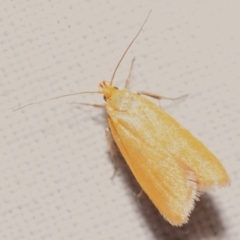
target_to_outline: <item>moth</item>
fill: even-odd
[[[99,84],[100,90],[96,92],[84,92],[69,94],[62,97],[86,93],[96,93],[103,94],[106,104],[107,119],[111,133],[120,151],[142,189],[148,196],[165,219],[171,224],[175,226],[179,226],[188,222],[189,216],[193,208],[201,193],[215,186],[222,187],[228,185],[230,181],[226,171],[218,159],[197,139],[187,130],[180,125],[177,121],[167,114],[164,110],[141,95],[145,95],[159,99],[163,97],[143,91],[136,94],[128,90],[127,87],[130,80],[130,73],[124,88],[122,91],[113,86],[113,80],[116,72],[122,60],[133,43],[140,33],[149,16],[150,12],[140,29],[123,54],[115,69],[110,82],[103,81]],[[103,105],[93,104],[84,104],[100,107]],[[25,107],[37,103],[32,103],[23,107]]]

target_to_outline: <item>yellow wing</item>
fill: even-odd
[[[157,106],[148,100],[140,96],[125,90],[116,90],[108,100],[107,103],[108,122],[115,141],[138,182],[149,197],[165,218],[173,225],[181,225],[187,222],[190,213],[194,206],[194,201],[197,197],[199,191],[202,191],[214,185],[223,186],[229,183],[229,179],[225,170],[218,160],[208,149],[177,122]]]

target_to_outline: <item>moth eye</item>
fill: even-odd
[[[106,96],[104,94],[103,98],[105,102],[106,100]]]

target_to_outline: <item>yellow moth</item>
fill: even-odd
[[[160,99],[161,96],[150,94],[146,92],[133,93],[126,89],[130,76],[127,81],[123,90],[113,87],[113,80],[119,65],[130,47],[141,31],[148,17],[147,17],[139,31],[126,50],[117,65],[110,82],[103,81],[99,84],[100,90],[96,92],[83,92],[60,96],[61,97],[85,93],[98,93],[103,94],[106,102],[106,109],[109,126],[113,137],[118,147],[142,189],[148,196],[166,220],[173,225],[178,226],[188,222],[189,216],[194,207],[195,202],[201,193],[215,186],[224,186],[229,184],[229,178],[224,168],[220,162],[202,143],[157,105],[140,95],[146,95]],[[102,106],[94,104],[97,107]],[[26,105],[28,106],[36,103]]]

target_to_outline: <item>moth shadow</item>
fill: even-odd
[[[173,240],[174,239],[181,240],[204,239],[211,239],[212,236],[215,239],[220,238],[225,233],[225,228],[220,215],[220,211],[209,194],[204,194],[200,197],[200,201],[197,201],[194,209],[190,216],[189,222],[181,227],[171,226],[162,216],[145,193],[138,197],[137,196],[141,189],[140,185],[138,184],[126,163],[124,159],[119,157],[118,160],[118,175],[123,179],[126,184],[126,188],[130,188],[134,194],[131,196],[136,199],[136,203],[145,221],[145,225],[153,234],[155,239]]]
[[[181,240],[202,239],[211,239],[212,237],[219,238],[224,234],[225,228],[221,219],[220,214],[220,210],[217,208],[209,194],[205,194],[201,196],[199,203],[197,201],[195,208],[191,214],[189,222],[181,227],[175,227],[166,222],[155,207],[146,195],[142,198],[142,205],[143,207],[141,211],[145,219],[148,226],[154,234],[156,239],[160,238],[167,240],[177,239]]]

